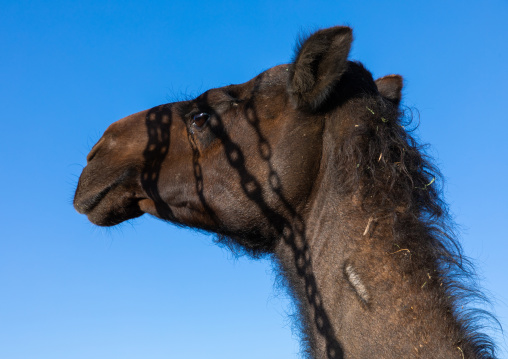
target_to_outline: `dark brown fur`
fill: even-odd
[[[270,255],[278,265],[299,309],[306,353],[314,358],[494,358],[494,345],[475,328],[482,323],[462,307],[468,297],[479,297],[470,282],[471,270],[454,238],[445,204],[441,200],[439,188],[440,176],[405,127],[408,118],[399,110],[403,78],[394,74],[374,81],[370,73],[360,64],[347,60],[352,38],[351,29],[343,26],[317,31],[300,44],[293,64],[274,67],[244,84],[209,90],[193,100],[164,105],[132,115],[111,125],[92,150],[79,182],[74,201],[76,209],[98,225],[110,226],[145,213],[179,224],[217,233],[220,242],[255,256]]]

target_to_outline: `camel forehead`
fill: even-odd
[[[289,73],[289,64],[282,64],[284,65],[279,65],[271,68],[262,73],[258,76],[262,78],[261,82],[261,86],[282,85],[286,84]]]
[[[284,91],[288,80],[289,72],[289,65],[278,65],[265,71],[248,81],[242,84],[229,86],[234,90],[235,88],[242,91],[245,97],[249,97],[249,95],[258,95],[266,93],[272,95],[274,91]]]
[[[184,113],[190,105],[202,103],[210,105],[214,107],[223,103],[236,102],[236,100],[257,99],[265,98],[266,99],[272,99],[278,95],[287,93],[285,92],[289,71],[289,65],[278,65],[263,72],[246,82],[239,84],[234,84],[218,88],[211,89],[205,92],[192,101],[186,103],[182,103],[182,109]]]
[[[263,72],[251,80],[249,83],[253,82],[257,88],[261,91],[267,89],[281,86],[285,88],[288,79],[289,73],[289,65],[285,64],[273,67]]]

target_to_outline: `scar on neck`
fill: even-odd
[[[347,263],[344,267],[344,272],[347,279],[353,288],[360,299],[364,304],[368,304],[370,298],[368,292],[359,275],[351,263]]]

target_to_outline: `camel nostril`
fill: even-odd
[[[96,156],[99,151],[99,145],[98,147],[99,141],[91,150],[87,156],[87,163],[88,163]]]
[[[98,151],[96,150],[94,150],[90,152],[87,156],[87,163],[88,163],[94,158]]]
[[[96,156],[98,152],[100,147],[99,145],[103,142],[104,142],[104,135],[92,148],[87,156],[87,162],[89,162]]]

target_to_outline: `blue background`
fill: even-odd
[[[378,77],[397,72],[405,77],[404,104],[419,109],[422,121],[417,133],[421,140],[432,145],[430,152],[446,177],[445,196],[460,227],[465,252],[476,262],[483,287],[493,302],[492,310],[506,329],[508,325],[508,237],[506,228],[508,217],[508,95],[508,2],[504,0],[467,1],[262,1],[250,2],[228,1],[12,1],[0,1],[0,189],[0,357],[8,359],[71,358],[296,358],[299,349],[297,335],[291,332],[291,308],[283,290],[277,289],[269,261],[234,257],[212,243],[212,237],[176,227],[146,216],[107,230],[93,226],[72,208],[73,191],[89,150],[110,123],[132,113],[201,92],[211,87],[244,82],[269,67],[290,61],[297,34],[338,24],[353,26],[355,39],[350,58],[362,62]],[[502,335],[494,333],[500,346],[506,346]]]

